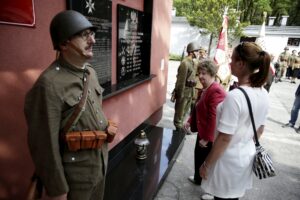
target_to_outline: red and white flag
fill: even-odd
[[[259,45],[264,51],[266,51],[265,36],[265,24],[266,12],[264,12],[264,16],[262,25],[259,33],[259,37],[257,37],[255,43]]]
[[[224,12],[223,18],[222,29],[219,35],[219,39],[214,59],[214,60],[218,66],[219,64],[218,76],[219,76],[221,80],[223,80],[229,76],[230,74],[231,76],[231,72],[229,64],[228,51],[228,41],[227,36],[228,24],[227,9],[225,9],[225,14]]]
[[[262,49],[262,50],[267,51],[265,40],[265,21],[267,14],[266,12],[262,13],[264,14],[263,18],[263,22],[259,33],[259,37],[257,37],[255,43],[259,45]],[[271,70],[273,75],[275,75],[275,69],[273,64],[271,62],[270,67]]]

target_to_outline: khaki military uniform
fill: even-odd
[[[177,78],[175,88],[175,94],[176,98],[175,107],[174,124],[176,128],[182,128],[183,126],[183,121],[186,114],[190,108],[192,102],[196,95],[195,87],[196,85],[196,68],[197,62],[191,58],[190,57],[186,57],[181,63],[178,69]],[[190,84],[193,82],[195,84]]]
[[[230,74],[225,77],[226,78],[222,80],[220,76],[217,74],[215,78],[215,81],[221,85],[221,86],[224,90],[225,91],[229,91],[229,89],[231,81],[231,74]]]
[[[289,58],[288,63],[290,67],[291,65],[292,69],[295,69],[297,66],[297,55],[292,54],[292,55],[289,56]]]
[[[280,68],[280,77],[284,77],[283,76],[285,73],[288,66],[288,62],[290,55],[288,52],[283,52],[279,55],[278,60],[278,61]]]
[[[298,68],[298,64],[299,66],[298,61],[297,56],[298,58],[298,56],[294,54],[293,54],[289,56],[288,64],[291,68],[292,72],[291,70],[291,76],[293,77],[293,81],[296,76],[297,78]]]
[[[298,77],[300,68],[300,56],[295,56],[293,60],[294,60],[293,65],[292,63],[293,73],[293,80]]]
[[[74,108],[80,100],[83,90],[83,77],[86,70],[77,68],[67,63],[64,59],[61,58],[52,64],[41,75],[27,95],[25,102],[25,114],[28,125],[28,142],[30,151],[35,167],[36,173],[41,179],[48,195],[51,196],[57,196],[68,192],[68,199],[74,200],[75,199],[82,200],[93,199],[102,200],[104,191],[104,183],[108,157],[107,143],[104,143],[101,149],[87,150],[81,150],[74,152],[69,151],[60,137],[60,132]],[[75,131],[88,130],[105,130],[108,123],[106,118],[102,110],[102,94],[103,90],[99,84],[94,70],[88,66],[87,68],[90,74],[90,80],[86,105],[85,110],[82,114],[73,130]]]

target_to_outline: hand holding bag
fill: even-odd
[[[251,104],[250,100],[246,92],[243,88],[239,87],[238,89],[242,91],[246,98],[249,110],[251,120],[255,138],[256,154],[253,163],[252,169],[256,176],[260,179],[267,178],[271,177],[276,176],[275,170],[270,156],[260,144],[258,140],[257,132],[256,129],[253,116]]]

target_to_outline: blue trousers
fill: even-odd
[[[291,112],[291,118],[289,122],[290,123],[293,125],[295,125],[295,124],[297,120],[300,107],[300,96],[296,96]]]

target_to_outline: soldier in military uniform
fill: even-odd
[[[198,61],[200,45],[195,42],[190,42],[187,47],[187,51],[188,55],[183,60],[178,68],[176,84],[175,85],[175,90],[174,88],[176,102],[175,103],[175,113],[173,122],[177,130],[183,130],[183,121],[185,116],[190,108],[191,104],[195,98],[196,94],[195,87],[197,82],[196,77],[196,68]]]
[[[292,80],[291,78],[291,83],[296,83],[295,80],[298,74],[299,66],[300,62],[299,64],[300,61],[299,58],[296,53],[298,52],[295,49],[294,51],[293,49],[292,54],[289,58],[289,62],[288,60],[289,66],[291,66],[291,74]]]
[[[207,58],[207,52],[204,48],[200,48],[199,53],[199,60],[202,60]]]
[[[89,80],[87,96],[84,110],[78,119],[77,123],[73,124],[72,131],[98,130],[103,132],[107,128],[108,122],[102,110],[102,96],[103,90],[99,84],[95,72],[87,62],[93,55],[92,48],[95,43],[95,32],[96,28],[81,14],[75,11],[68,10],[58,13],[52,20],[50,27],[51,36],[53,44],[55,50],[59,51],[60,55],[40,76],[30,91],[26,94],[25,106],[24,110],[28,126],[28,143],[30,151],[35,167],[35,173],[41,180],[47,195],[50,199],[73,200],[99,200],[103,199],[106,172],[108,157],[107,141],[99,149],[81,149],[77,151],[71,151],[61,137],[60,133],[75,107],[82,97],[83,89],[86,75],[89,74]]]
[[[279,81],[281,82],[282,80],[281,79],[286,72],[286,70],[288,66],[288,60],[290,55],[288,51],[290,49],[287,47],[285,47],[284,50],[285,51],[281,53],[278,58],[278,62],[280,67],[280,76]]]

